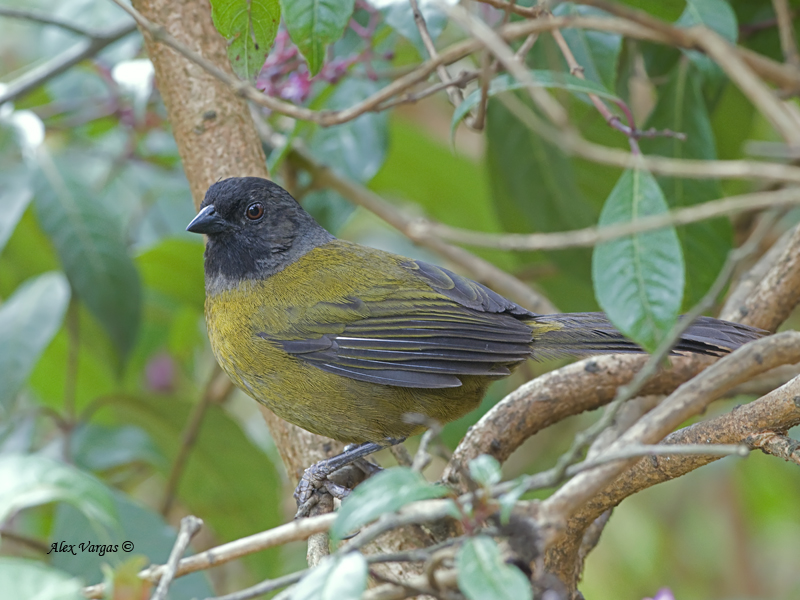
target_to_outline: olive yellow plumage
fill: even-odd
[[[357,296],[366,302],[383,302],[402,286],[407,297],[436,299],[436,294],[421,281],[416,281],[399,266],[402,257],[386,254],[380,271],[371,266],[371,250],[346,242],[335,240],[313,250],[281,271],[264,280],[246,282],[237,288],[208,293],[206,309],[209,337],[218,362],[239,387],[284,419],[312,432],[342,441],[357,443],[410,436],[421,432],[424,427],[405,423],[403,413],[421,413],[440,422],[449,422],[476,408],[492,378],[466,375],[461,386],[434,389],[388,386],[354,379],[326,371],[283,350],[278,343],[259,337],[258,333],[269,332],[273,339],[295,339],[300,331],[308,331],[309,335],[336,332],[344,321],[353,321],[348,299]],[[325,305],[321,307],[311,299],[317,298],[321,290],[325,291]],[[298,307],[298,299],[309,299],[308,306]]]
[[[241,389],[285,419],[315,433],[346,442],[382,442],[419,433],[423,427],[405,422],[404,413],[420,413],[443,424],[458,418],[477,407],[488,385],[528,358],[568,354],[578,355],[614,352],[640,352],[639,347],[620,335],[600,312],[537,316],[477,283],[439,267],[336,239],[319,226],[281,187],[260,178],[234,178],[218,182],[209,189],[200,212],[187,229],[209,235],[205,256],[207,325],[212,347],[219,363]],[[687,330],[675,350],[711,354],[722,354],[764,333],[756,329],[703,317]]]

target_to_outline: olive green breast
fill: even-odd
[[[379,301],[403,291],[414,291],[417,296],[436,293],[399,265],[403,258],[344,242],[336,240],[313,250],[281,271],[264,280],[247,280],[229,289],[207,290],[206,316],[210,341],[217,360],[236,385],[284,419],[312,432],[349,443],[381,440],[388,437],[404,437],[419,433],[425,428],[404,423],[403,413],[420,413],[441,423],[452,421],[477,407],[490,381],[484,377],[461,377],[462,387],[440,389],[406,388],[359,381],[324,371],[284,351],[276,343],[263,338],[290,340],[319,337],[327,333],[339,333],[345,327],[342,318],[357,318],[359,308],[353,306],[353,298],[364,302]],[[331,309],[319,311],[320,303]]]

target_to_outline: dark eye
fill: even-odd
[[[260,219],[264,214],[264,209],[262,204],[257,202],[252,204],[247,208],[246,213],[247,218],[254,221]]]

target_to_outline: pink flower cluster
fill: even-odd
[[[309,98],[313,82],[322,81],[331,84],[337,83],[348,71],[352,66],[358,63],[364,64],[368,77],[377,78],[370,63],[375,57],[372,39],[381,19],[380,13],[363,0],[357,0],[355,9],[363,9],[369,13],[369,20],[366,26],[360,25],[355,19],[351,19],[348,26],[354,32],[365,42],[360,52],[344,57],[328,57],[317,76],[311,77],[306,63],[298,49],[291,40],[287,30],[282,28],[277,34],[275,43],[256,80],[256,87],[268,95],[297,103],[303,103]],[[391,59],[390,54],[380,58]]]

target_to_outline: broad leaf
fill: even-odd
[[[135,266],[128,254],[119,220],[109,212],[102,198],[96,197],[88,187],[73,180],[64,179],[52,164],[42,171],[47,175],[42,176],[36,191],[35,204],[38,219],[42,228],[52,240],[74,292],[103,326],[123,359],[127,357],[134,344],[141,317],[141,293],[139,277]]]
[[[413,13],[407,0],[368,0],[369,4],[380,11],[388,25],[413,44],[421,56],[427,58],[428,54],[421,37],[417,26],[414,20]],[[446,15],[437,5],[437,0],[418,0],[418,5],[425,21],[431,38],[435,42],[447,23]],[[441,0],[446,4],[455,4],[457,0]]]
[[[220,34],[228,40],[228,55],[235,73],[244,79],[252,79],[258,74],[263,65],[276,36],[281,15],[279,0],[211,0],[213,22]]]
[[[684,61],[674,69],[667,84],[660,90],[658,102],[646,126],[660,130],[669,129],[686,134],[686,141],[664,137],[641,140],[643,152],[678,158],[713,160],[717,159],[715,139],[701,86],[701,79],[695,68]],[[684,311],[699,301],[711,286],[725,261],[732,244],[732,229],[728,218],[717,218],[677,228],[686,261],[686,283],[683,305]],[[717,180],[659,177],[658,182],[664,192],[668,204],[672,207],[688,206],[720,198],[723,192]]]
[[[724,0],[687,0],[686,7],[684,11],[676,22],[679,27],[690,27],[698,25],[703,25],[714,31],[732,43],[735,43],[738,37],[738,26],[736,15],[728,1]]]
[[[73,431],[70,447],[73,462],[78,466],[89,471],[102,471],[137,462],[160,466],[164,466],[166,462],[165,458],[155,446],[149,435],[144,429],[130,425],[112,427],[91,423],[83,423]]]
[[[326,557],[318,566],[310,571],[295,587],[291,596],[292,600],[358,600],[366,588],[368,567],[364,556],[357,552],[352,552],[342,556]]]
[[[208,409],[177,489],[177,498],[192,514],[201,515],[208,528],[215,532],[220,542],[228,541],[276,526],[284,521],[281,480],[272,462],[247,436],[240,426],[221,407],[213,406]],[[174,396],[167,402],[162,395],[153,397],[120,398],[107,408],[117,423],[138,426],[145,430],[170,463],[157,465],[163,477],[168,476],[172,459],[180,449],[182,435],[194,405]],[[274,548],[247,557],[243,560],[255,576],[264,578],[278,576],[281,572],[280,548]]]
[[[459,153],[454,153],[447,144],[431,136],[430,132],[418,124],[401,118],[392,118],[389,123],[389,132],[391,143],[385,163],[371,181],[369,187],[391,201],[410,202],[420,205],[428,216],[457,227],[494,232],[503,231],[492,201],[487,170],[485,166]],[[518,255],[494,249],[478,248],[474,252],[508,272],[518,268],[521,259]],[[409,177],[408,173],[414,173],[414,177]]]
[[[618,97],[601,84],[593,81],[580,79],[568,73],[564,73],[544,70],[531,70],[530,74],[536,87],[563,89],[577,95],[593,94],[609,100],[618,100]],[[454,110],[451,122],[451,140],[454,136],[456,128],[462,119],[477,105],[481,97],[481,90],[475,90],[467,96],[461,104]],[[487,91],[489,97],[508,91],[521,89],[526,86],[508,74],[502,74],[492,80]]]
[[[470,600],[482,600],[490,598],[494,600],[532,600],[533,595],[530,583],[518,568],[508,565],[503,561],[496,543],[488,536],[477,536],[466,541],[457,554],[458,584],[461,591]]]
[[[425,480],[421,474],[404,467],[397,467],[380,472],[357,487],[343,502],[330,532],[332,538],[341,539],[347,534],[387,513],[395,512],[404,506],[415,501],[442,497],[448,494],[448,489],[442,486],[432,484]]]
[[[598,303],[621,332],[652,352],[675,324],[681,305],[684,282],[684,266],[680,243],[673,227],[623,237],[600,244],[594,250],[592,265],[593,280]],[[669,210],[659,185],[650,173],[640,170],[627,170],[622,176],[608,198],[598,221],[601,227],[615,224],[635,222],[643,217],[660,214]]]
[[[596,220],[595,208],[585,198],[577,184],[577,176],[572,160],[555,146],[545,141],[525,126],[501,104],[490,100],[487,117],[487,144],[486,156],[495,209],[505,231],[513,233],[549,232],[568,230],[591,226]],[[587,249],[570,249],[551,253],[546,256],[559,268],[559,276],[537,282],[554,302],[563,310],[587,310],[586,299],[590,298],[591,254]],[[528,262],[541,261],[540,255],[528,253],[522,255]]]
[[[42,275],[24,284],[7,300],[0,307],[0,410],[8,409],[11,402],[26,381],[42,353],[59,330],[70,299],[70,291],[68,283],[62,274],[53,272]]]
[[[54,502],[65,502],[72,505],[85,515],[90,523],[114,527],[118,521],[110,490],[106,486],[89,474],[70,465],[39,455],[8,454],[0,456],[0,524],[14,512],[26,508]]]
[[[284,21],[289,32],[291,38],[307,61],[311,75],[316,75],[320,70],[324,62],[327,46],[341,38],[354,10],[355,0],[281,0]]]
[[[2,251],[33,196],[33,192],[29,180],[25,178],[12,178],[4,173],[0,195],[0,253]]]
[[[0,587],[5,598],[40,600],[85,600],[82,590],[83,585],[81,581],[59,570],[53,568],[39,561],[10,557],[0,557]]]
[[[54,542],[64,540],[70,543],[90,542],[96,545],[112,545],[106,552],[81,550],[78,545],[74,555],[70,552],[55,552],[49,555],[52,565],[84,580],[89,584],[101,582],[103,565],[109,566],[120,571],[131,558],[146,557],[145,565],[165,563],[175,542],[177,531],[166,523],[161,515],[138,503],[120,491],[112,490],[112,499],[115,510],[119,517],[119,525],[111,530],[104,528],[92,528],[86,518],[71,506],[63,504],[56,509],[50,540]],[[210,597],[214,595],[206,572],[198,572],[176,579],[170,586],[170,598],[183,599]],[[122,546],[125,541],[131,545]]]
[[[735,12],[726,0],[687,0],[686,8],[675,24],[680,27],[690,27],[702,25],[714,31],[732,43],[736,43],[738,36],[738,25]],[[720,80],[723,76],[723,72],[717,64],[704,54],[694,50],[685,50],[684,52],[695,65],[709,78],[713,80]]]
[[[164,240],[142,252],[136,260],[144,285],[149,293],[156,295],[161,299],[166,299],[178,306],[190,306],[202,312],[205,298],[203,264],[203,246],[201,242],[173,239]],[[180,277],[175,277],[176,273],[180,273]]]
[[[384,112],[379,113],[367,113],[347,123],[329,127],[317,129],[310,142],[312,152],[321,160],[346,176],[361,182],[369,181],[377,172],[385,161],[388,144],[388,115]],[[333,110],[345,108],[369,96],[380,88],[381,83],[365,79],[348,78],[338,85],[326,104],[326,108]]]

